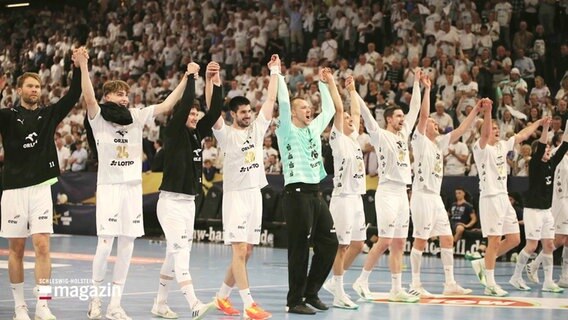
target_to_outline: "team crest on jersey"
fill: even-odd
[[[255,151],[253,150],[249,150],[245,152],[245,163],[248,164],[253,163],[255,160]]]
[[[116,133],[120,135],[122,137],[124,137],[128,132],[129,131],[125,130],[120,129],[122,130],[117,130]]]
[[[37,140],[38,134],[35,132],[33,132],[29,134],[24,138],[25,143],[23,145],[23,149],[32,148],[37,144],[38,141]]]

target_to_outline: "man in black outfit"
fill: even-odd
[[[56,182],[60,172],[54,138],[56,128],[76,104],[81,94],[81,73],[78,60],[78,50],[86,50],[83,48],[74,50],[72,59],[74,62],[73,77],[68,93],[52,106],[40,107],[39,103],[41,96],[41,79],[37,73],[25,73],[17,79],[17,92],[20,97],[20,104],[8,109],[0,109],[0,130],[5,150],[4,166],[2,176],[4,192],[1,200],[2,211],[0,236],[9,239],[9,258],[8,267],[11,286],[15,302],[15,312],[14,319],[29,319],[24,298],[23,283],[24,279],[23,260],[26,238],[31,233],[36,256],[35,265],[36,286],[34,292],[38,298],[34,319],[55,319],[44,300],[39,298],[50,291],[51,265],[49,249],[50,234],[53,233],[53,206],[50,186]]]

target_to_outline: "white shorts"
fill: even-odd
[[[228,191],[223,193],[222,208],[223,230],[223,236],[225,244],[240,243],[246,243],[255,245],[259,244],[262,224],[262,197],[260,189],[246,189],[248,190]]]
[[[555,235],[555,226],[553,217],[550,209],[542,209],[524,208],[523,213],[523,217],[525,232],[525,238],[529,240],[554,239]]]
[[[182,249],[186,249],[191,250],[193,238],[195,215],[195,196],[169,192],[161,191],[157,205],[157,215],[158,219],[166,238],[167,244],[167,252],[176,252]]]
[[[393,189],[389,187],[380,186],[376,192],[375,197],[375,206],[377,219],[378,235],[380,237],[391,238],[402,238],[406,239],[408,237],[409,219],[409,202],[405,187],[396,189]]]
[[[498,194],[500,195],[485,196],[480,198],[479,202],[480,220],[483,237],[492,236],[502,236],[508,234],[520,233],[520,231],[516,213],[510,202],[507,194]]]
[[[564,235],[568,235],[568,198],[561,198],[552,202],[552,213],[555,224],[555,234]]]
[[[110,236],[115,237],[119,236],[138,237],[144,235],[144,231],[142,201],[142,186],[139,182],[135,184],[101,184],[97,186],[96,203],[97,236]]]
[[[451,226],[450,228],[449,218],[443,202],[439,194],[418,191],[412,193],[410,204],[413,227],[413,237],[426,240],[431,237],[440,236],[452,236]]]
[[[1,202],[1,219],[2,223],[0,232],[0,236],[6,238],[25,238],[30,235],[42,233],[53,233],[53,205],[50,185],[45,184],[15,189],[11,189],[3,191]]]
[[[363,205],[363,201],[361,195],[333,195],[331,199],[329,207],[334,223],[334,227],[336,231],[337,238],[340,245],[349,245],[353,241],[362,241],[366,240],[366,230],[365,217]]]

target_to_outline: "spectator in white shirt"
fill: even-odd
[[[435,102],[435,106],[436,112],[430,114],[430,117],[435,120],[438,125],[438,126],[440,133],[444,133],[447,132],[448,128],[453,128],[453,121],[451,116],[445,112],[445,104],[442,100]]]
[[[61,173],[62,172],[66,171],[68,167],[68,162],[71,155],[69,148],[64,145],[64,141],[60,134],[56,132],[55,137],[55,142],[58,159],[58,162]]]
[[[71,155],[69,159],[69,163],[71,166],[71,171],[73,172],[77,172],[84,171],[86,168],[86,163],[88,158],[88,154],[87,152],[83,147],[83,145],[81,141],[76,141],[75,143],[76,149]]]
[[[372,65],[368,63],[365,54],[361,54],[357,63],[354,68],[353,73],[353,77],[358,78],[359,76],[363,76],[368,81],[369,81],[373,78],[374,74],[374,69]]]
[[[335,39],[332,38],[332,35],[330,31],[325,32],[325,42],[324,40],[321,46],[321,47],[323,54],[322,53],[323,57],[324,58],[330,62],[335,62],[336,58],[337,58],[338,44]]]
[[[466,144],[459,139],[453,143],[449,145],[444,156],[444,175],[455,176],[465,175],[467,161],[470,153],[468,148]]]

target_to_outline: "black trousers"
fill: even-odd
[[[284,193],[283,206],[287,225],[288,241],[288,269],[289,291],[287,297],[287,307],[293,307],[302,303],[303,298],[316,297],[332,267],[338,246],[338,241],[333,226],[333,220],[327,205],[318,192],[317,185],[294,184],[286,186]],[[314,251],[309,272],[308,271],[310,241],[313,243]]]

